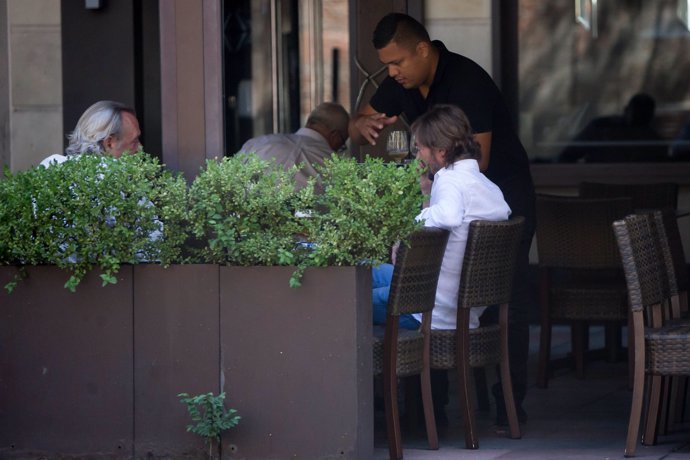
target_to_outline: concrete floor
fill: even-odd
[[[411,460],[475,459],[479,460],[502,459],[617,459],[623,456],[632,393],[627,388],[627,362],[591,361],[587,366],[585,379],[577,379],[571,369],[559,369],[550,381],[548,389],[539,389],[534,385],[537,361],[539,327],[534,325],[531,329],[530,356],[531,383],[524,406],[529,416],[527,423],[522,425],[522,440],[509,439],[493,425],[494,412],[478,412],[479,436],[479,450],[464,449],[464,437],[455,394],[455,380],[451,377],[451,401],[447,408],[449,423],[447,427],[439,430],[439,451],[427,450],[424,427],[404,429],[402,436],[404,459]],[[638,446],[636,459],[690,459],[690,423],[686,422],[680,429],[660,438],[656,446]],[[379,411],[376,415],[375,449],[374,460],[388,459],[385,426],[385,418]],[[554,357],[565,356],[569,350],[569,334],[567,328],[557,327],[553,339]],[[603,328],[592,328],[590,340],[593,348],[603,343]],[[690,415],[690,406],[685,412]]]

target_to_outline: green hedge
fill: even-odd
[[[298,190],[294,179],[296,168],[286,169],[248,154],[209,161],[189,188],[181,175],[169,173],[156,159],[142,153],[116,158],[82,155],[48,168],[41,166],[14,174],[7,172],[0,182],[0,265],[19,265],[56,264],[72,274],[64,285],[73,291],[88,271],[99,268],[104,284],[114,283],[120,264],[147,263],[213,263],[235,265],[293,265],[299,267],[290,283],[298,286],[301,274],[307,267],[335,265],[376,264],[387,260],[393,242],[403,239],[420,225],[413,220],[424,200],[419,190],[416,162],[402,167],[369,157],[362,163],[333,155],[319,170],[325,191],[319,195],[314,194],[313,182]]]

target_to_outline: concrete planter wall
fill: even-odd
[[[233,459],[290,458],[370,458],[373,452],[370,280],[368,269],[351,267],[329,268],[307,271],[301,289],[288,288],[291,267],[221,267],[214,265],[186,265],[167,268],[143,265],[122,267],[117,285],[101,287],[99,278],[92,273],[73,294],[62,287],[68,275],[53,267],[32,267],[13,294],[0,293],[0,458],[60,457],[119,458],[205,458],[203,440],[185,431],[189,416],[176,395],[181,392],[195,393],[227,391],[226,405],[238,409],[243,421],[223,437],[224,457]],[[10,280],[16,269],[0,266],[0,285]]]

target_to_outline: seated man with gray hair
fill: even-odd
[[[141,134],[138,121],[134,109],[118,102],[112,101],[98,101],[91,106],[81,115],[73,132],[68,135],[69,143],[64,155],[54,154],[43,160],[40,164],[46,167],[53,163],[61,163],[73,155],[86,154],[93,154],[108,155],[118,158],[125,152],[134,153],[142,148],[139,139]]]
[[[297,187],[302,189],[306,184],[309,177],[317,177],[317,191],[319,187],[318,174],[313,165],[323,164],[324,159],[334,152],[340,152],[348,138],[349,113],[339,104],[328,101],[317,106],[308,116],[305,126],[292,134],[270,134],[248,140],[242,147],[239,152],[245,154],[254,153],[260,158],[266,160],[273,160],[286,169],[298,164],[302,165],[296,177]]]

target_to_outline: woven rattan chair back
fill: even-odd
[[[677,209],[678,193],[678,184],[674,183],[627,184],[618,184],[587,182],[582,182],[579,187],[579,195],[584,198],[603,198],[626,197],[631,198],[633,208],[637,210],[656,209]]]
[[[444,254],[449,232],[445,229],[425,227],[415,232],[410,236],[408,244],[400,244],[396,256],[396,260],[390,290],[387,310],[389,315],[398,316],[402,314],[429,312],[433,309],[437,285],[441,264]]]
[[[631,198],[601,198],[589,199],[577,197],[538,195],[536,206],[537,221],[536,234],[538,258],[540,267],[575,269],[620,269],[620,259],[611,227],[612,222],[623,217],[632,212]]]
[[[666,268],[658,239],[659,237],[651,214],[628,215],[625,219],[614,222],[613,226],[618,245],[621,251],[621,255],[628,291],[630,308],[632,312],[643,311],[649,306],[664,303],[670,296],[670,289],[666,277]]]
[[[458,308],[464,308],[491,305],[497,305],[509,302],[511,298],[515,266],[519,242],[524,224],[524,218],[519,216],[507,221],[495,221],[476,220],[470,223],[468,237],[462,269],[458,300]]]
[[[517,216],[505,221],[490,221],[476,220],[470,223],[467,243],[464,256],[458,298],[457,330],[432,330],[431,335],[431,367],[437,369],[457,369],[459,398],[465,421],[465,444],[467,448],[474,449],[478,448],[475,416],[471,394],[470,368],[475,367],[484,367],[491,364],[500,364],[505,406],[507,410],[511,439],[521,437],[514,400],[508,360],[507,329],[508,301],[510,301],[517,253],[524,226],[524,217]],[[469,308],[499,304],[499,324],[483,325],[475,329],[469,329]]]
[[[443,229],[426,227],[413,232],[406,243],[402,243],[398,248],[389,295],[385,328],[382,337],[375,332],[373,344],[374,368],[375,375],[383,373],[384,398],[390,459],[402,459],[401,431],[397,403],[397,378],[420,375],[423,405],[428,442],[431,449],[438,449],[438,439],[434,417],[430,383],[429,350],[431,312],[434,306],[438,280],[449,232]],[[399,315],[407,313],[423,313],[423,319],[420,331],[399,330]]]
[[[617,245],[611,227],[612,223],[632,212],[631,198],[588,198],[546,195],[538,195],[536,205],[537,224],[536,229],[536,239],[540,273],[540,312],[541,320],[539,362],[537,377],[537,386],[547,388],[550,373],[557,364],[570,364],[570,360],[552,361],[551,356],[551,335],[553,322],[561,322],[571,326],[572,356],[578,378],[584,378],[587,349],[588,326],[590,322],[603,322],[607,329],[607,346],[606,353],[609,359],[616,359],[619,353],[619,340],[620,327],[627,319],[626,292]]]
[[[674,210],[663,210],[653,212],[654,222],[660,237],[661,248],[669,278],[669,283],[672,295],[687,293],[690,282],[681,236],[676,216]],[[687,302],[683,308],[687,312]]]
[[[647,213],[627,217],[614,223],[613,227],[620,250],[628,291],[633,333],[634,363],[633,394],[625,450],[625,457],[633,456],[636,450],[644,399],[647,403],[642,443],[648,445],[655,445],[660,425],[664,425],[666,417],[659,415],[668,400],[662,402],[662,388],[673,388],[676,382],[664,378],[690,375],[690,325],[686,322],[676,322],[665,318],[661,311],[664,303],[670,301],[671,293],[667,270],[669,266],[664,260],[662,247],[665,233],[656,231],[664,226],[659,226],[659,214],[654,215]],[[672,405],[676,399],[670,399]]]

